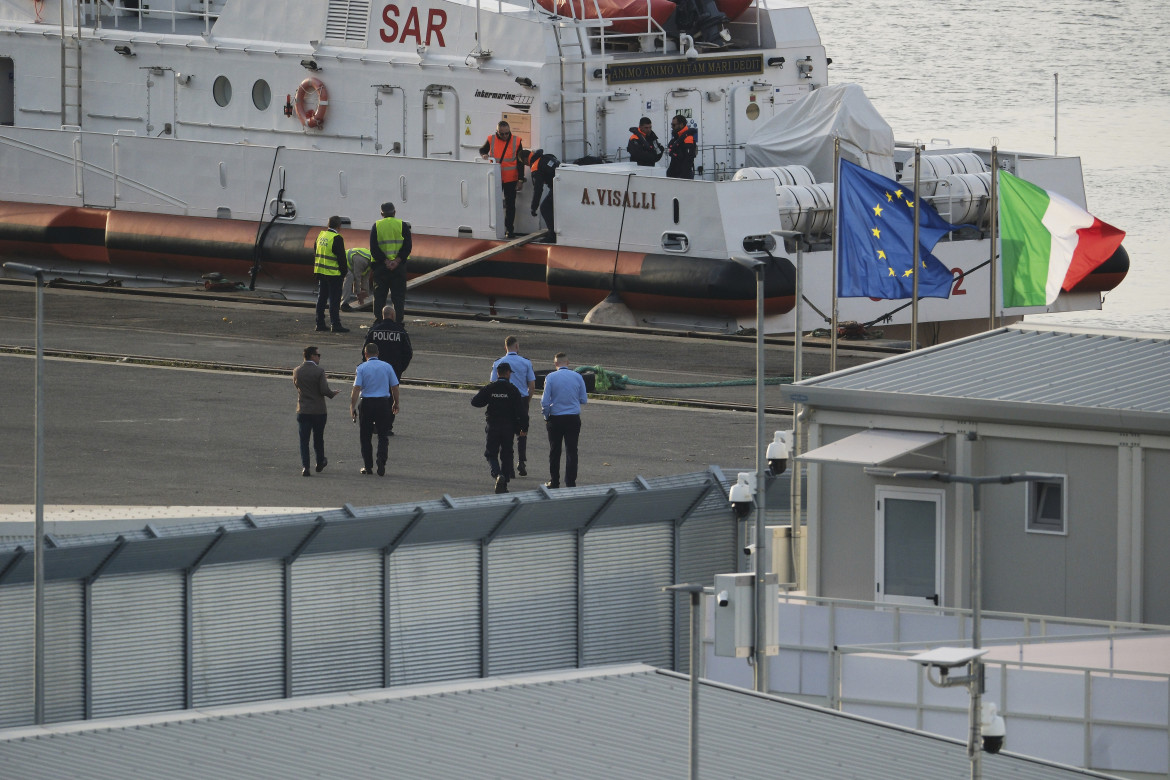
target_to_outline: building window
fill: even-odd
[[[1066,476],[1052,475],[1041,480],[1026,482],[1026,530],[1029,532],[1067,535],[1067,519]]]

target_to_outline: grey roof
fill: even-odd
[[[367,777],[424,778],[624,778],[676,780],[688,775],[688,678],[641,664],[377,690],[208,709],[0,731],[0,764],[8,778],[76,777],[130,779]],[[962,742],[718,684],[703,683],[700,696],[700,775],[721,778],[854,778],[895,777],[906,780],[966,777],[969,764]],[[1106,775],[1003,753],[983,759],[984,777],[1042,780]]]
[[[783,397],[821,408],[874,411],[897,414],[1124,431],[1170,433],[1170,336],[1083,329],[1015,325],[782,387]]]

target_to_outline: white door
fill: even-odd
[[[375,151],[383,155],[406,155],[405,120],[405,93],[401,87],[379,87],[376,92],[375,103],[376,140]]]
[[[173,71],[159,68],[147,70],[147,119],[146,134],[151,137],[175,138],[174,128],[175,112],[175,79]]]
[[[432,85],[425,90],[424,123],[424,156],[448,159],[457,159],[458,134],[460,127],[458,120],[458,105],[457,94],[450,86]]]
[[[943,520],[944,494],[941,490],[917,489],[898,489],[879,487],[877,493],[875,556],[875,601],[923,606],[939,604],[942,590]]]

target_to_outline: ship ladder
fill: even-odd
[[[591,51],[588,31],[593,27],[602,30],[601,44],[604,52],[604,28],[609,22],[601,18],[600,10],[596,8],[596,18],[585,19],[584,3],[591,2],[596,6],[596,0],[570,0],[575,18],[561,18],[553,23],[560,64],[560,76],[561,160],[567,162],[589,154],[589,108],[592,100],[612,93],[602,90],[589,90],[589,67],[604,67],[609,57],[590,57]],[[597,154],[605,151],[599,148]]]
[[[82,123],[82,54],[79,38],[81,28],[76,28],[78,32],[72,35],[66,34],[61,41],[62,56],[61,61],[61,124],[80,127]]]
[[[406,287],[408,291],[441,277],[445,276],[500,254],[504,252],[531,242],[545,236],[548,232],[547,228],[515,238],[493,248],[464,259],[456,261],[434,271],[422,275],[408,281]]]

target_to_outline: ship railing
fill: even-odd
[[[145,21],[156,19],[164,23],[170,20],[170,32],[175,33],[181,21],[198,20],[202,22],[204,35],[210,33],[211,25],[218,17],[223,0],[77,0],[76,7],[81,26],[92,24],[96,28],[100,27],[105,19],[111,19],[115,28],[121,27],[120,20],[125,17],[136,17],[138,30],[143,30]],[[180,4],[189,8],[197,6],[197,10],[180,10]]]

